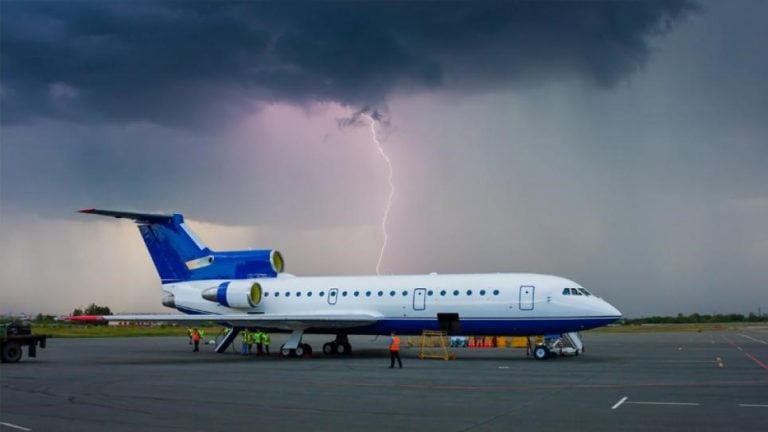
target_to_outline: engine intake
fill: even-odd
[[[231,281],[222,283],[217,287],[208,288],[202,292],[202,297],[206,300],[219,303],[223,306],[242,309],[251,308],[256,306],[261,302],[262,292],[262,288],[260,284],[256,282],[246,281]]]

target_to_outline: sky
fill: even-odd
[[[183,213],[197,234],[213,249],[273,248],[282,251],[288,272],[301,276],[374,274],[383,241],[382,223],[389,194],[388,167],[375,145],[367,115],[375,117],[377,136],[392,164],[394,196],[385,226],[388,239],[381,263],[382,274],[529,272],[559,275],[576,281],[615,305],[628,317],[685,313],[768,313],[768,28],[768,3],[760,1],[524,2],[247,2],[1,1],[0,6],[0,245],[0,313],[61,314],[94,302],[119,312],[162,311],[160,281],[133,223],[78,214],[80,207]]]

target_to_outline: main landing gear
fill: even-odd
[[[351,346],[349,342],[346,334],[337,334],[335,340],[324,344],[323,347],[323,353],[326,355],[347,355],[351,353]]]
[[[313,351],[311,345],[301,342],[303,331],[295,330],[284,345],[280,346],[280,355],[286,358],[291,357],[310,357]],[[337,334],[335,340],[324,344],[323,347],[323,353],[326,355],[347,355],[351,353],[351,345],[346,334]]]

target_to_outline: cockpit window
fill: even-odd
[[[570,295],[570,289],[568,288],[564,288],[562,294],[565,295]]]
[[[590,294],[586,289],[582,288],[577,289],[582,293],[587,296],[591,296],[591,292]]]
[[[582,293],[577,290],[579,289],[574,288],[570,288],[571,294],[574,295],[583,295]]]

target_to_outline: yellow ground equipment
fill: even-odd
[[[437,331],[423,330],[420,340],[420,350],[417,356],[422,359],[429,358],[448,360],[454,359],[457,357],[450,349],[447,338],[447,333],[442,331]]]

